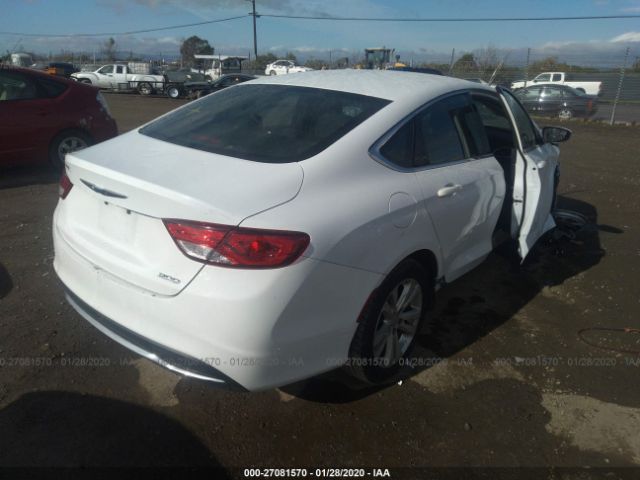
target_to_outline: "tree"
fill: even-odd
[[[296,65],[298,62],[297,57],[291,52],[287,52],[286,56],[284,58],[288,60],[293,61]]]
[[[529,73],[534,74],[546,71],[569,71],[573,69],[567,64],[558,62],[558,57],[550,56],[540,60],[532,63],[529,68]]]
[[[103,45],[102,52],[104,57],[107,61],[112,62],[116,60],[116,42],[113,37],[111,37],[105,41]]]
[[[457,73],[460,73],[476,71],[478,68],[475,57],[473,53],[464,53],[459,59],[454,62],[452,70]]]
[[[491,72],[496,69],[499,63],[498,50],[493,46],[489,45],[489,46],[474,51],[474,57],[476,61],[478,67],[481,73]]]
[[[187,65],[193,65],[195,54],[212,55],[214,52],[214,48],[210,46],[208,41],[197,36],[192,36],[184,40],[180,48],[183,63]]]

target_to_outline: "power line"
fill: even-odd
[[[491,22],[514,21],[535,21],[594,20],[623,19],[635,19],[640,18],[640,15],[620,15],[598,16],[576,16],[554,17],[495,17],[473,18],[397,18],[371,17],[344,17],[322,16],[287,15],[273,14],[260,14],[257,16],[264,17],[310,20],[354,21],[387,22]]]
[[[430,22],[434,23],[443,22],[498,22],[545,21],[572,21],[595,20],[628,19],[639,19],[640,15],[617,15],[585,16],[541,17],[494,17],[472,18],[392,18],[378,17],[346,17],[324,16],[287,15],[277,14],[261,14],[249,13],[253,18],[262,17],[307,20],[342,21],[387,22]],[[245,15],[236,16],[193,23],[168,26],[137,30],[117,32],[59,34],[32,33],[0,31],[0,35],[11,35],[29,37],[36,37],[59,38],[82,37],[120,36],[171,30],[231,21],[248,17]]]
[[[188,24],[184,24],[132,31],[120,32],[85,33],[65,34],[24,33],[18,32],[12,32],[0,31],[0,35],[13,35],[29,37],[67,38],[72,37],[90,37],[113,36],[120,36],[145,33],[184,28],[210,24],[230,21],[248,17],[245,15],[237,16],[220,19],[211,20]]]

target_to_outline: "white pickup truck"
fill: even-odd
[[[567,74],[564,72],[543,72],[538,75],[532,80],[528,81],[522,80],[515,81],[511,83],[511,90],[515,90],[536,84],[555,84],[566,85],[589,95],[600,95],[602,92],[602,82],[594,81],[568,81]]]
[[[119,90],[136,90],[143,95],[148,95],[157,90],[163,90],[165,79],[163,75],[157,75],[151,74],[151,70],[149,64],[132,63],[128,64],[113,64],[105,65],[93,72],[82,72],[74,73],[70,76],[79,82],[91,84],[101,88]]]

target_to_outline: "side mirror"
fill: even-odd
[[[572,135],[572,131],[566,128],[560,127],[543,127],[542,132],[543,139],[545,143],[550,143],[555,144],[568,141]]]

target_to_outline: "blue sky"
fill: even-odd
[[[361,51],[364,47],[384,46],[395,48],[403,57],[432,58],[449,55],[453,47],[459,52],[472,50],[490,45],[502,50],[531,47],[541,54],[558,50],[582,56],[592,52],[601,56],[613,51],[620,53],[629,44],[640,56],[640,19],[622,19],[599,21],[574,21],[493,23],[401,23],[339,22],[266,18],[258,19],[258,53],[292,51],[300,56],[327,57],[330,49],[335,56]],[[202,21],[247,14],[251,4],[245,0],[0,0],[0,31],[36,34],[72,34],[88,32],[120,32]],[[384,17],[502,17],[640,14],[640,0],[319,0],[256,0],[258,13]],[[176,53],[183,38],[194,35],[206,38],[218,53],[248,53],[252,48],[252,31],[250,17],[230,22],[135,35],[115,36],[119,50],[146,53]],[[99,50],[104,38],[58,38],[0,35],[0,51],[20,49],[46,53],[63,49],[79,51]]]

